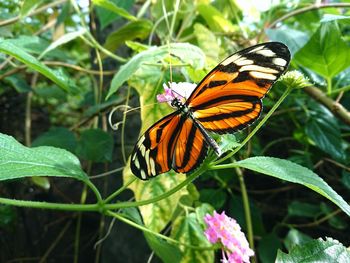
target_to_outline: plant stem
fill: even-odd
[[[246,187],[244,179],[244,175],[239,167],[235,169],[238,176],[242,195],[243,205],[245,217],[247,228],[248,242],[249,240],[250,248],[255,251],[254,241],[254,237],[252,223],[250,206]],[[253,256],[252,261],[254,263],[256,262],[256,258],[254,257]]]
[[[104,202],[105,203],[107,204],[108,203],[114,198],[118,195],[123,191],[130,185],[135,181],[138,179],[136,177],[127,182],[120,188],[105,199]]]

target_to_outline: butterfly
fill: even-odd
[[[286,70],[289,64],[291,55],[287,46],[278,42],[267,42],[244,49],[226,58],[204,77],[184,103],[175,96],[171,103],[177,110],[161,119],[150,127],[138,140],[131,155],[130,167],[133,174],[143,180],[147,180],[172,169],[180,173],[188,173],[199,167],[206,157],[209,149],[212,148],[219,157],[222,153],[216,141],[210,136],[210,132],[220,134],[233,133],[250,125],[259,117],[262,110],[262,100],[273,84]]]

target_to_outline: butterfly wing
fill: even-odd
[[[200,130],[196,121],[188,117],[183,116],[184,120],[176,142],[175,148],[173,156],[173,160],[172,167],[176,172],[187,173],[197,168],[204,160],[207,154],[208,150],[208,145],[206,141],[204,136]]]
[[[245,49],[234,54],[224,60],[207,75],[195,89],[185,104],[192,110],[194,116],[203,127],[209,131],[215,132],[220,134],[225,133],[231,133],[246,127],[258,118],[262,110],[262,105],[261,100],[266,94],[274,83],[287,68],[290,60],[290,53],[288,49],[284,44],[277,42],[270,42],[261,44]]]
[[[164,117],[149,128],[139,139],[132,152],[130,165],[132,173],[144,181],[159,174],[169,171],[172,167],[172,158],[176,141],[179,135],[179,133],[184,121],[179,111],[178,111]]]

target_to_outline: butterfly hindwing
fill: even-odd
[[[288,49],[284,44],[277,42],[270,42],[251,47],[238,52],[227,58],[211,71],[201,82],[196,88],[189,98],[186,103],[192,111],[195,118],[209,131],[220,133],[231,133],[246,127],[258,118],[262,109],[261,99],[265,96],[273,84],[287,68],[290,60],[290,54]]]

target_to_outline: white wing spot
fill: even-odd
[[[133,160],[134,164],[138,170],[139,168],[140,170],[140,164],[138,159],[136,159],[136,155],[134,155]]]
[[[287,61],[281,58],[275,58],[271,61],[276,65],[284,67],[287,63]]]
[[[150,161],[151,173],[153,176],[156,175],[155,164],[155,160],[154,162],[153,158],[150,158]]]
[[[260,50],[255,53],[262,55],[266,57],[272,57],[276,55],[274,52],[268,49],[262,49],[264,50]]]
[[[249,53],[254,53],[258,51],[263,49],[265,46],[262,45],[262,46],[257,47],[250,51]]]
[[[235,63],[235,64],[239,66],[250,65],[254,63],[254,61],[252,60],[247,59],[243,57],[241,58],[233,63]]]
[[[229,57],[228,58],[221,62],[221,66],[222,65],[226,66],[235,61],[239,59],[240,57],[240,56],[236,54],[234,55],[233,55]]]
[[[143,157],[145,156],[146,148],[142,143],[140,146],[139,144],[139,149]]]
[[[250,75],[255,78],[260,79],[264,79],[275,80],[276,78],[276,76],[272,74],[265,73],[256,71],[253,71],[249,72]]]
[[[140,171],[141,177],[142,179],[146,179],[147,177],[145,171],[141,169]]]
[[[278,71],[274,69],[269,68],[256,65],[246,65],[248,66],[244,66],[239,69],[240,72],[247,71],[257,71],[265,73],[271,73],[275,74],[279,72],[280,71]]]

